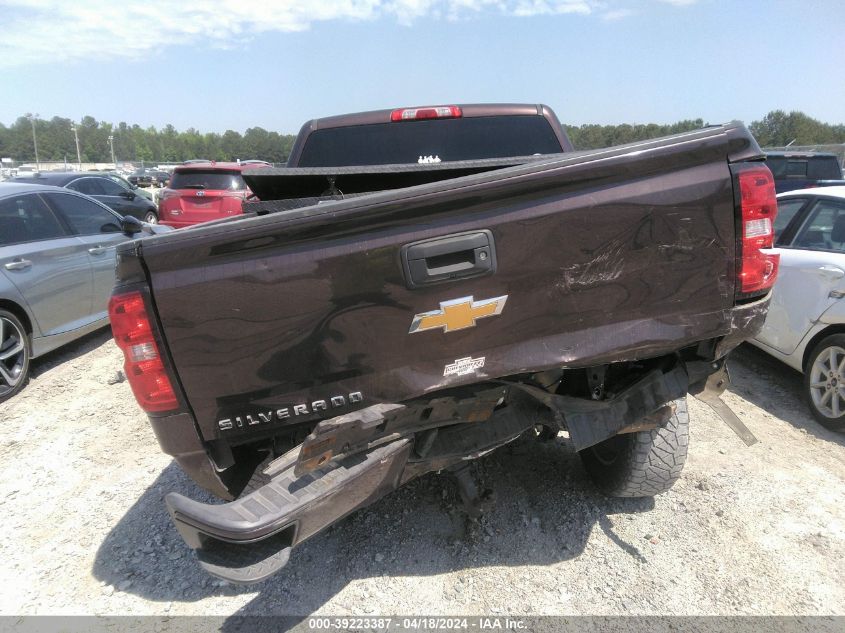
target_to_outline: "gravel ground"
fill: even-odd
[[[20,394],[0,407],[4,427],[0,493],[1,614],[241,614],[662,614],[771,614],[784,615],[845,614],[843,567],[845,553],[845,436],[830,433],[814,422],[800,398],[800,375],[748,347],[738,350],[731,365],[734,383],[724,398],[762,441],[749,449],[703,404],[691,398],[691,448],[684,475],[672,491],[653,500],[609,500],[591,486],[563,435],[553,442],[519,441],[476,463],[478,479],[495,492],[492,508],[479,522],[468,522],[458,510],[455,484],[448,478],[428,475],[338,524],[294,551],[288,570],[254,587],[232,586],[203,574],[168,519],[162,499],[169,490],[208,499],[160,450],[125,381],[110,385],[123,359],[105,330],[35,363],[32,383]]]

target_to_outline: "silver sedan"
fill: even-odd
[[[133,218],[123,218],[92,198],[58,187],[2,182],[0,186],[0,403],[21,390],[27,381],[30,360],[106,325],[108,321],[107,305],[115,278],[115,245],[145,233],[168,231],[167,227],[150,227]]]

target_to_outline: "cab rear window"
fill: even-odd
[[[238,171],[228,170],[198,170],[193,169],[182,171],[176,170],[171,178],[170,189],[222,190],[237,191],[246,189],[245,182]]]
[[[766,159],[766,163],[776,179],[792,178],[801,179],[828,180],[837,180],[841,178],[841,169],[836,156],[775,156],[769,155]]]
[[[547,119],[540,116],[526,115],[522,116],[498,116],[394,122],[323,129],[312,132],[307,139],[297,166],[302,167],[326,167],[352,165],[376,165],[417,163],[420,157],[437,156],[443,161],[454,161],[561,153],[562,149],[560,143]]]
[[[825,156],[808,161],[808,177],[822,180],[826,179],[835,180],[842,178],[842,172],[838,161],[835,156]]]

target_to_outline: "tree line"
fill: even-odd
[[[222,134],[212,132],[202,133],[192,127],[180,132],[169,124],[160,130],[152,126],[146,128],[121,122],[115,125],[85,115],[79,123],[67,118],[55,117],[49,120],[30,119],[22,115],[10,127],[0,123],[0,156],[11,158],[18,162],[31,162],[35,160],[32,123],[34,122],[39,161],[67,161],[74,164],[77,160],[76,143],[73,129],[75,125],[79,141],[79,152],[82,162],[112,162],[109,137],[112,137],[115,158],[117,162],[141,162],[156,163],[179,162],[193,158],[198,158],[221,161],[259,159],[277,163],[285,162],[296,136],[281,134],[258,127],[248,128],[244,134],[229,129]]]
[[[789,145],[803,146],[808,145],[845,144],[845,124],[828,124],[814,119],[799,111],[786,112],[780,109],[770,112],[760,120],[751,122],[748,127],[761,147],[781,147]],[[576,149],[594,149],[643,140],[698,129],[710,124],[699,118],[665,125],[654,124],[640,125],[583,125],[579,127],[567,126],[567,131]]]
[[[18,162],[35,161],[32,126],[34,122],[40,160],[76,162],[76,149],[73,125],[78,133],[81,161],[86,162],[111,162],[110,135],[113,142],[115,159],[119,162],[177,162],[193,158],[201,158],[220,161],[259,159],[282,164],[289,154],[296,135],[282,134],[257,127],[247,129],[244,134],[231,130],[221,133],[201,132],[193,128],[178,132],[170,123],[161,129],[151,126],[146,128],[121,122],[116,125],[87,116],[77,123],[68,118],[54,117],[49,120],[32,119],[22,116],[9,126],[0,123],[0,156],[9,157]],[[775,110],[748,126],[762,147],[845,143],[845,125],[823,123],[800,112]],[[565,126],[576,149],[595,149],[697,129],[707,125],[701,118],[680,121],[670,124],[638,124]]]

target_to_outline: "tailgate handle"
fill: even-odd
[[[401,253],[403,269],[408,287],[415,288],[437,283],[486,275],[494,273],[496,269],[496,257],[493,236],[489,230],[482,230],[449,235],[416,242],[403,246]]]

